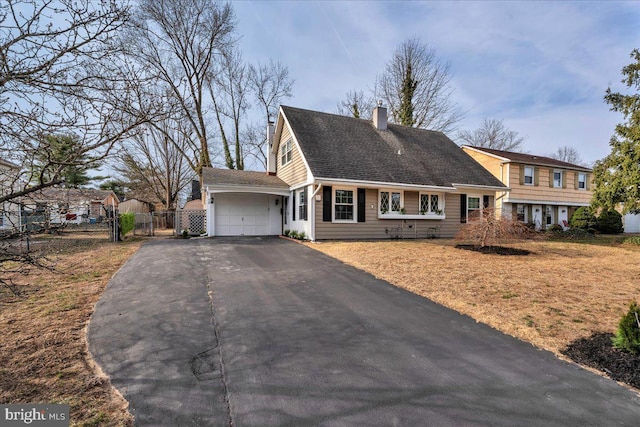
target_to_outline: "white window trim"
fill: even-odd
[[[553,182],[553,188],[562,188],[563,174],[564,173],[562,170],[554,169],[553,172],[553,178],[552,176]],[[556,185],[556,181],[555,176],[556,172],[560,174],[560,178],[559,185]]]
[[[304,196],[305,196],[305,188],[303,188],[297,191],[297,200],[298,204],[297,209],[297,217],[299,221],[305,221],[302,217],[300,210],[302,210],[300,208],[304,207],[308,203]]]
[[[353,187],[333,187],[332,192],[332,222],[337,223],[356,223],[358,218],[357,205],[357,188]],[[336,219],[335,216],[336,210],[335,212],[336,200],[336,192],[341,190],[344,191],[351,191],[353,195],[353,203],[352,201],[353,209],[353,218],[350,220],[340,219]]]
[[[516,221],[517,219],[518,211],[517,213],[518,208],[522,207],[524,216],[522,223],[528,223],[528,209],[527,204],[522,204],[518,203],[517,205],[516,203]]]
[[[523,185],[532,186],[536,185],[535,184],[535,167],[533,166],[524,166]],[[526,180],[527,176],[527,169],[531,169],[531,183],[527,183]]]
[[[444,216],[444,208],[445,208],[444,204],[445,202],[444,193],[436,192],[419,192],[418,203],[419,214],[426,217],[436,217],[440,218],[440,217]],[[438,195],[438,209],[440,213],[428,211],[424,213],[420,212],[422,195],[430,197],[432,195]],[[430,207],[430,201],[429,203],[429,209]]]
[[[280,156],[281,166],[285,166],[286,165],[292,161],[292,158],[293,142],[291,137],[288,137],[282,144],[280,148]],[[282,161],[283,157],[286,161]]]
[[[478,217],[479,219],[482,215],[483,209],[483,195],[479,195],[469,194],[471,195],[467,195],[467,213],[466,217],[468,223],[471,217],[470,213],[473,212],[478,211],[479,213]],[[478,199],[478,209],[472,209],[471,210],[469,201],[471,198]]]
[[[577,186],[579,191],[585,191],[587,188],[587,175],[588,174],[579,172],[578,175],[578,186]],[[582,187],[580,187],[580,183],[582,183],[585,185]],[[582,176],[583,180],[580,179]]]
[[[402,209],[404,209],[404,190],[386,189],[379,189],[378,192],[378,203],[377,201],[378,216],[381,217],[397,215],[402,215]],[[389,203],[391,206],[391,193],[400,193],[400,211],[391,211],[390,209],[387,213],[383,213],[380,209],[381,201],[381,193],[384,192],[389,193]]]

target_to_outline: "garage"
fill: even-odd
[[[270,234],[270,215],[269,196],[261,194],[218,194],[216,198],[215,221],[215,236],[257,236]],[[280,234],[279,231],[274,234]]]
[[[289,186],[277,177],[266,173],[247,171],[228,170],[209,168],[204,168],[203,173],[204,192],[206,193],[207,229],[207,236],[255,236],[278,235],[282,233],[282,198],[289,195]]]

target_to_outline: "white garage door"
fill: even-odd
[[[257,236],[269,234],[269,199],[267,195],[253,194],[218,194],[215,199],[215,236]]]

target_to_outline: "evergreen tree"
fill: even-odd
[[[54,134],[45,136],[43,141],[40,145],[40,149],[34,155],[35,158],[34,167],[35,176],[38,180],[45,181],[53,180],[58,175],[61,179],[61,184],[68,188],[78,188],[90,182],[93,179],[87,175],[89,160],[87,154],[77,154],[81,151],[82,143],[77,135],[73,134]]]
[[[615,133],[610,140],[611,152],[608,156],[597,162],[594,168],[594,181],[595,185],[592,204],[596,207],[600,207],[611,210],[619,204],[623,204],[623,213],[631,212],[636,213],[640,212],[640,92],[640,50],[634,49],[630,55],[634,62],[622,69],[623,78],[622,82],[635,93],[625,94],[613,92],[608,88],[604,100],[611,106],[611,110],[623,113],[626,122],[616,126]]]

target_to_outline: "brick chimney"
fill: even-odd
[[[373,113],[373,124],[376,129],[381,130],[387,130],[387,109],[384,107],[382,107],[382,100],[378,101],[378,105],[374,108]]]

